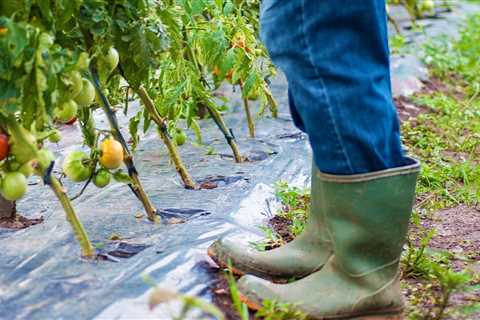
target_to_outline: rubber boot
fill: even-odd
[[[393,315],[392,319],[399,319],[403,306],[399,275],[399,260],[406,237],[410,217],[414,200],[416,180],[419,172],[419,163],[413,160],[411,165],[367,174],[344,176],[321,174],[322,204],[325,211],[326,225],[333,242],[334,254],[321,270],[302,279],[288,284],[274,284],[253,276],[242,277],[238,284],[241,298],[251,309],[259,309],[265,300],[288,304],[308,315],[310,319],[349,319],[358,317],[379,318],[384,319]]]
[[[300,278],[310,274],[320,269],[327,261],[332,253],[332,248],[331,243],[325,230],[321,206],[320,179],[320,171],[313,164],[312,169],[311,192],[311,202],[310,211],[304,231],[294,240],[281,247],[268,251],[259,251],[237,243],[226,238],[218,240],[212,244],[208,250],[209,256],[221,267],[226,268],[229,258],[232,264],[232,270],[236,275],[251,274],[268,279],[281,279]]]

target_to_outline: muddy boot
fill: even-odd
[[[242,275],[247,273],[252,274],[268,279],[293,278],[291,277],[299,278],[310,274],[320,269],[325,264],[332,253],[331,244],[324,227],[324,220],[321,207],[320,178],[320,172],[313,164],[312,172],[311,195],[311,207],[306,226],[304,230],[296,239],[282,247],[268,251],[261,252],[249,247],[240,245],[232,240],[224,239],[219,240],[212,244],[208,250],[209,255],[220,267],[226,267],[229,259],[232,262],[233,272],[238,275]]]
[[[253,276],[246,276],[241,279],[238,286],[243,300],[253,309],[259,309],[265,299],[293,305],[312,319],[346,319],[366,316],[370,319],[379,317],[383,319],[387,316],[397,319],[402,311],[403,305],[399,274],[399,260],[406,236],[415,193],[415,186],[420,164],[413,160],[411,165],[367,174],[343,176],[320,174],[322,201],[325,212],[326,226],[332,237],[334,254],[321,270],[293,283],[283,285],[275,284]]]

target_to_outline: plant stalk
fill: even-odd
[[[128,170],[128,173],[132,181],[130,185],[131,188],[137,197],[143,204],[149,220],[153,222],[159,222],[159,218],[156,214],[157,211],[150,200],[145,191],[138,176],[138,173],[135,167],[133,157],[123,136],[119,128],[116,116],[112,110],[108,101],[101,89],[99,80],[96,71],[92,69],[91,71],[96,91],[101,99],[101,106],[105,113],[109,122],[113,136],[122,144],[125,153],[124,162]]]
[[[80,245],[81,251],[81,255],[86,258],[94,258],[95,251],[81,222],[78,218],[72,205],[63,187],[58,180],[53,174],[50,174],[48,184],[55,194],[62,205],[66,215],[67,220],[70,224],[77,239]]]
[[[277,118],[278,116],[278,104],[276,100],[271,92],[267,86],[267,85],[264,84],[264,91],[267,97],[269,108],[273,118]]]
[[[240,83],[240,86],[242,94],[243,103],[247,120],[249,132],[249,134],[251,138],[255,138],[255,127],[249,104],[248,97],[247,97],[243,95],[244,91],[244,88],[243,83]]]
[[[239,163],[243,162],[243,159],[240,152],[235,140],[235,138],[232,133],[227,127],[219,111],[213,106],[208,103],[205,104],[205,105],[214,121],[223,133],[226,139],[232,150],[234,156],[235,162]]]
[[[232,133],[227,127],[225,123],[221,114],[213,107],[207,102],[206,105],[209,112],[219,129],[224,135],[227,142],[231,148],[232,152],[234,156],[235,162],[240,163],[244,161],[240,153],[238,146]],[[196,68],[200,75],[200,79],[204,86],[208,88],[208,83],[202,74],[202,69],[191,46],[187,45],[187,54],[193,62]],[[188,44],[186,33],[184,33],[184,41]]]
[[[160,136],[167,148],[171,159],[174,164],[176,169],[182,180],[186,189],[195,189],[196,187],[195,182],[194,182],[182,161],[180,155],[176,146],[172,141],[167,131],[167,127],[164,119],[160,115],[157,110],[153,101],[143,86],[139,86],[135,91],[139,96],[147,111],[152,119],[157,125],[159,129]]]

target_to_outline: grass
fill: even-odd
[[[404,144],[409,148],[409,152],[422,160],[422,173],[419,180],[418,191],[419,197],[425,199],[420,206],[424,209],[433,210],[464,204],[470,206],[478,205],[480,185],[480,170],[478,153],[480,146],[480,101],[460,101],[456,98],[442,93],[415,96],[412,101],[418,105],[425,106],[429,112],[419,115],[414,122],[403,122],[403,130]]]

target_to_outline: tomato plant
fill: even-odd
[[[66,215],[81,246],[82,256],[93,257],[94,250],[81,223],[76,215],[64,188],[52,172],[55,156],[40,143],[55,131],[53,122],[56,115],[64,120],[66,103],[70,109],[73,105],[72,101],[77,90],[75,82],[69,75],[82,71],[78,63],[81,59],[80,54],[56,45],[53,35],[38,22],[33,24],[26,13],[27,9],[35,9],[31,3],[22,3],[21,7],[18,2],[8,1],[0,4],[0,29],[3,30],[0,39],[0,51],[2,58],[0,62],[0,130],[8,135],[10,148],[6,158],[0,162],[1,194],[5,199],[13,201],[20,199],[27,191],[26,177],[34,173],[42,177],[46,185],[50,186],[65,210]]]
[[[221,0],[171,0],[167,1],[145,0],[77,0],[39,1],[22,0],[0,2],[0,133],[0,176],[5,198],[17,200],[28,190],[19,187],[17,194],[12,193],[12,185],[23,186],[23,179],[33,174],[41,176],[61,202],[81,246],[83,256],[93,256],[93,250],[86,233],[77,217],[61,183],[52,172],[56,157],[45,146],[45,141],[60,142],[61,136],[55,125],[78,123],[82,133],[85,151],[73,151],[63,161],[63,173],[72,181],[85,183],[83,190],[91,182],[99,188],[105,187],[112,179],[129,185],[144,207],[150,220],[157,221],[156,210],[144,190],[135,166],[132,152],[139,140],[138,130],[142,123],[144,131],[156,128],[185,187],[194,189],[196,185],[182,161],[178,147],[184,144],[188,137],[179,122],[184,121],[200,144],[202,137],[198,120],[203,111],[213,120],[227,141],[237,162],[243,161],[231,128],[226,125],[222,115],[228,110],[224,103],[215,97],[214,92],[224,80],[241,87],[245,110],[251,136],[256,135],[249,100],[258,99],[260,107],[258,114],[263,114],[268,106],[272,114],[276,116],[276,103],[268,87],[268,78],[275,73],[264,48],[258,40],[258,0],[239,1]],[[130,119],[129,130],[132,137],[131,146],[123,137],[112,104],[123,102],[128,109],[128,100],[132,95],[140,100],[142,106],[136,115]],[[108,131],[96,128],[93,112],[100,108],[107,117],[110,127]]]

